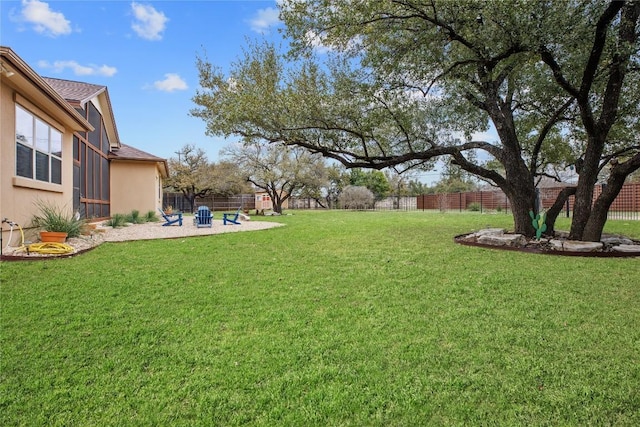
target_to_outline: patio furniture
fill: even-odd
[[[199,228],[204,227],[212,227],[213,214],[207,206],[199,206],[194,218],[196,226]]]
[[[164,218],[165,222],[162,226],[169,226],[178,223],[179,226],[182,226],[182,213],[176,213],[168,214],[158,208],[159,211],[163,218]]]
[[[227,225],[227,223],[229,223],[237,225],[241,225],[241,224],[238,219],[239,216],[241,212],[241,208],[240,206],[236,212],[232,214],[228,213],[224,213],[223,216],[223,225]]]

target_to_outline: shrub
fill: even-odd
[[[123,227],[127,222],[127,217],[123,214],[114,214],[110,219],[105,222],[106,225],[114,228]]]
[[[148,211],[145,216],[145,221],[148,222],[157,222],[159,219],[155,212],[152,210],[150,211]]]
[[[67,233],[68,237],[78,237],[83,229],[84,221],[79,218],[79,215],[74,215],[70,210],[66,210],[56,205],[42,201],[36,203],[39,213],[33,216],[32,221],[34,226],[46,231],[61,232]]]
[[[348,209],[364,209],[373,207],[375,198],[373,193],[368,188],[361,186],[346,186],[338,198],[339,203],[342,207]]]
[[[135,224],[140,224],[146,222],[145,219],[140,216],[140,212],[138,210],[134,210],[126,216],[126,222],[132,223]]]
[[[481,211],[481,204],[477,202],[472,202],[467,206],[467,210],[470,211],[476,212]]]

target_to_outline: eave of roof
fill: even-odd
[[[9,77],[3,70],[1,78],[11,86],[18,88],[35,88],[36,92],[25,91],[26,95],[34,97],[33,101],[37,104],[41,104],[53,107],[64,112],[65,122],[66,125],[77,131],[94,131],[93,126],[75,110],[73,106],[58,93],[21,58],[10,48],[5,46],[0,46],[0,60],[2,67],[12,74]]]
[[[167,177],[169,172],[168,167],[167,160],[153,155],[126,144],[121,144],[119,148],[109,152],[109,159],[113,161],[124,160],[128,161],[149,162],[157,163],[161,170],[163,177]]]

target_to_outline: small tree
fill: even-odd
[[[170,175],[165,181],[165,185],[183,193],[184,197],[188,200],[192,211],[194,210],[195,202],[196,198],[203,198],[213,190],[213,170],[204,151],[192,145],[186,144],[180,151],[176,152],[177,157],[173,157],[168,160]]]
[[[342,192],[339,197],[339,202],[342,207],[348,209],[365,209],[373,207],[375,201],[375,197],[372,191],[363,186],[347,186]]]
[[[243,144],[234,144],[224,148],[221,153],[232,162],[237,164],[246,175],[246,179],[256,187],[265,191],[271,197],[274,212],[282,213],[282,204],[291,197],[300,194],[307,188],[314,188],[319,186],[321,181],[325,178],[324,169],[324,159],[319,155],[312,154],[306,150],[299,148],[254,141]]]
[[[235,163],[227,161],[220,161],[220,162],[212,164],[213,168],[212,172],[213,176],[212,191],[213,195],[228,196],[242,194],[253,193],[254,190],[250,183],[246,180],[246,175],[239,165]]]
[[[346,171],[346,168],[340,164],[335,164],[327,167],[327,172],[328,180],[326,190],[326,197],[327,203],[330,208],[334,207],[338,204],[340,195],[345,187],[349,185],[349,176]]]
[[[353,186],[363,186],[369,189],[373,194],[376,200],[381,200],[387,197],[391,190],[391,186],[389,183],[387,178],[384,173],[378,170],[365,170],[358,168],[350,170],[350,178],[349,183]]]

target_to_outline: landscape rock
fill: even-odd
[[[487,235],[502,235],[504,234],[506,230],[501,228],[490,228],[486,229],[480,230],[472,234],[476,237],[479,237]]]
[[[486,234],[480,236],[477,240],[478,243],[491,245],[498,246],[505,246],[518,247],[526,245],[527,239],[523,235],[519,234]]]
[[[601,242],[608,245],[633,245],[633,241],[631,239],[621,236],[606,236],[601,239]]]
[[[595,252],[601,250],[604,246],[602,242],[587,242],[566,240],[551,239],[550,242],[552,249],[561,251],[580,252]]]
[[[606,252],[614,256],[640,256],[640,242],[618,235],[604,235],[601,242],[591,242],[573,241],[568,239],[569,233],[557,230],[553,238],[529,239],[520,234],[513,234],[501,228],[488,228],[456,237],[457,243],[499,248],[519,249],[541,253],[553,253],[559,255],[564,253],[568,255],[581,254],[585,256],[605,256]]]
[[[620,244],[622,245],[613,246],[611,249],[616,252],[632,253],[636,253],[640,254],[640,245],[628,244]]]

